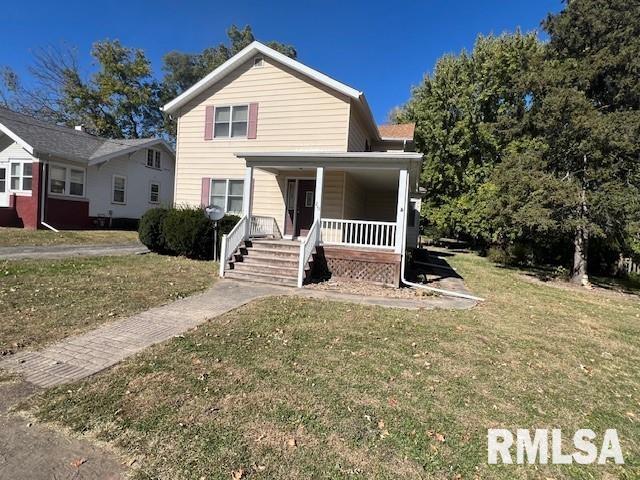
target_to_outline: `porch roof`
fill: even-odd
[[[282,152],[238,152],[234,155],[246,161],[247,166],[278,168],[304,167],[311,168],[321,167],[336,168],[370,168],[393,169],[408,169],[419,168],[423,157],[421,153],[409,152],[324,152],[302,151],[284,151]]]

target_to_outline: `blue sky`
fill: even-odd
[[[2,8],[2,27],[0,31],[0,64],[12,67],[27,81],[27,70],[33,48],[64,43],[77,47],[84,71],[91,72],[89,51],[94,40],[118,39],[125,45],[144,49],[153,64],[156,75],[160,77],[161,57],[169,50],[196,52],[226,40],[225,30],[233,23],[242,26],[250,23],[258,40],[277,40],[294,45],[302,62],[356,88],[365,92],[377,121],[384,122],[390,109],[408,100],[411,86],[419,83],[441,55],[471,48],[477,35],[512,31],[518,27],[525,31],[540,29],[540,22],[548,12],[558,12],[562,7],[560,0],[536,0],[362,1],[316,1],[294,0],[251,1],[245,0],[217,1],[164,0],[144,1],[79,1],[24,0],[5,3]]]

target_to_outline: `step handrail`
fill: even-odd
[[[298,273],[298,289],[303,286],[305,266],[309,260],[315,248],[319,244],[320,238],[320,219],[314,221],[305,239],[301,240]]]
[[[219,276],[223,278],[227,262],[240,245],[245,238],[246,225],[248,221],[247,217],[245,214],[237,223],[228,234],[223,235],[221,241],[221,248],[219,270]]]

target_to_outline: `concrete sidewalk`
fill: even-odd
[[[44,246],[30,246],[0,247],[0,259],[5,260],[36,259],[50,259],[89,256],[112,256],[145,253],[149,251],[143,244],[135,243],[104,245],[66,245]]]
[[[227,280],[220,280],[206,292],[151,309],[141,313],[100,327],[84,334],[71,337],[38,351],[23,351],[0,361],[0,368],[22,375],[24,380],[40,387],[50,387],[79,380],[101,371],[142,350],[149,346],[169,339],[201,324],[206,321],[258,298],[280,294],[287,294],[293,290],[269,285],[240,283]]]

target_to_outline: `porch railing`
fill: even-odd
[[[259,216],[251,215],[251,224],[250,237],[265,237],[282,238],[282,236],[276,221],[275,218],[266,216]]]
[[[321,221],[321,231],[323,244],[330,245],[337,245],[352,246],[374,248],[395,248],[395,243],[397,224],[394,222],[364,221],[360,220],[330,219],[322,218]]]
[[[223,277],[227,262],[240,245],[244,239],[247,220],[247,216],[245,214],[238,222],[228,234],[223,235],[221,241],[220,264],[220,268],[219,273],[221,277]]]
[[[300,289],[303,285],[305,269],[305,266],[311,257],[314,249],[319,244],[321,231],[320,226],[321,221],[315,220],[306,237],[301,241],[298,271],[298,286]]]

